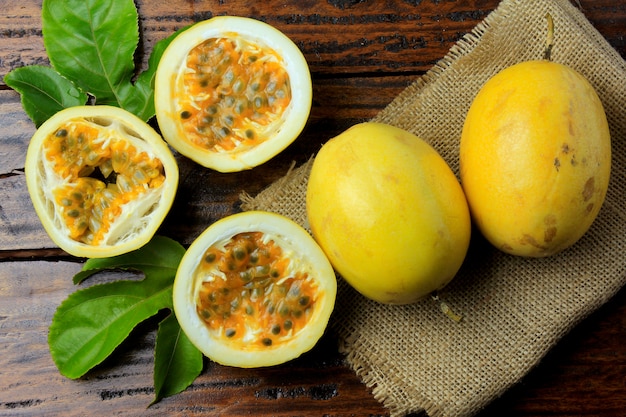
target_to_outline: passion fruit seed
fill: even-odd
[[[288,75],[281,58],[276,52],[268,48],[261,49],[258,45],[241,38],[211,38],[201,43],[191,50],[186,61],[187,70],[183,77],[184,94],[179,99],[181,122],[190,141],[200,147],[216,151],[229,151],[235,149],[243,142],[248,146],[255,146],[268,138],[254,133],[257,126],[265,127],[280,119],[291,100],[291,89]]]
[[[261,232],[247,232],[235,235],[221,250],[212,247],[207,250],[196,272],[198,278],[202,281],[196,302],[197,313],[211,331],[218,335],[222,333],[228,338],[243,344],[253,344],[265,346],[271,346],[281,342],[281,337],[290,336],[306,326],[316,302],[317,287],[312,278],[306,273],[291,271],[290,266],[292,261],[284,255],[281,247]]]
[[[70,238],[76,241],[92,245],[98,245],[121,213],[123,205],[137,199],[148,190],[160,187],[165,181],[164,169],[160,160],[133,146],[126,138],[112,134],[110,129],[104,133],[99,124],[85,119],[69,120],[45,138],[43,142],[43,164],[46,171],[51,173],[63,184],[52,187],[51,191],[61,216],[69,231]]]

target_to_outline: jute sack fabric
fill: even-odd
[[[458,144],[465,115],[474,96],[487,79],[506,67],[521,61],[542,58],[546,36],[546,13],[551,13],[555,24],[555,44],[551,59],[575,68],[589,79],[602,99],[611,129],[613,154],[612,177],[606,202],[591,229],[575,246],[557,256],[541,259],[528,259],[506,255],[494,249],[475,232],[466,262],[457,276],[439,295],[464,319],[457,323],[442,313],[430,298],[409,306],[387,306],[365,299],[339,278],[338,300],[331,324],[353,369],[395,417],[425,410],[429,416],[472,416],[527,374],[570,329],[613,296],[626,282],[626,64],[620,56],[592,26],[575,6],[566,0],[505,0],[474,30],[455,45],[446,57],[399,95],[374,119],[411,131],[431,143],[458,175]],[[281,213],[307,227],[305,198],[310,162],[294,169],[255,197],[242,196],[243,210],[260,209]]]

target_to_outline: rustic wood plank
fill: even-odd
[[[12,69],[23,66],[38,64],[48,66],[49,62],[44,48],[41,27],[41,0],[4,0],[3,5],[3,11],[0,15],[0,77],[3,81],[4,75]],[[4,80],[0,85],[4,86]]]
[[[35,212],[28,193],[24,174],[0,178],[0,242],[0,250],[44,249],[57,247],[46,233]]]
[[[482,2],[477,13],[475,2],[458,1],[435,4],[428,2],[399,2],[393,3],[332,1],[328,2],[304,1],[250,3],[244,0],[213,2],[189,2],[178,0],[165,2],[138,1],[142,39],[141,49],[150,51],[155,42],[168,36],[176,30],[189,24],[215,16],[236,14],[262,20],[282,30],[298,44],[309,61],[312,71],[317,73],[407,71],[424,71],[440,58],[461,35],[469,30],[496,5],[497,1]],[[5,28],[5,40],[0,47],[0,78],[17,66],[48,63],[41,37],[41,0],[27,0],[23,2],[11,0],[6,7],[4,17],[0,19],[0,27]],[[147,54],[141,57],[144,68]]]
[[[72,284],[71,277],[82,268],[79,262],[35,262],[7,262],[0,264],[0,363],[0,415],[141,415],[154,397],[152,374],[154,344],[159,316],[140,325],[122,345],[102,364],[77,381],[61,376],[51,359],[47,343],[48,326],[58,305],[78,287]],[[369,415],[383,415],[386,411],[372,396],[337,351],[336,340],[330,333],[311,351],[290,363],[270,368],[252,369],[229,368],[208,361],[202,374],[185,393],[165,399],[145,411],[145,415],[166,415],[171,413],[195,416],[210,414],[291,416],[296,414],[350,416],[356,408]],[[124,278],[125,274],[111,273],[91,278],[86,284]],[[52,266],[55,274],[48,274]]]
[[[30,138],[35,130],[34,125],[24,112],[22,108],[19,95],[15,92],[11,90],[2,90],[0,93],[0,113],[2,116],[2,124],[0,124],[0,178],[18,173],[18,171],[23,169],[27,149]]]
[[[324,2],[310,0],[281,2],[273,1],[251,3],[245,0],[229,0],[217,2],[204,2],[177,0],[158,2],[142,0],[136,2],[139,13],[142,38],[139,57],[139,68],[145,68],[148,54],[154,43],[168,36],[176,30],[191,23],[219,15],[242,15],[265,21],[286,33],[302,50],[314,74],[414,73],[426,71],[447,52],[452,45],[468,32],[499,4],[497,0],[404,1],[390,2],[336,0]],[[41,0],[5,1],[4,12],[0,17],[0,38],[0,79],[13,68],[25,65],[48,63],[41,36]],[[626,26],[623,5],[614,0],[579,1],[584,12],[613,46],[624,56],[626,48],[622,28]]]

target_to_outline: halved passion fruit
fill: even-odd
[[[109,106],[77,106],[60,111],[41,125],[31,139],[26,157],[25,170],[28,190],[35,209],[47,233],[59,247],[74,256],[94,258],[115,256],[139,248],[149,241],[163,221],[173,202],[178,184],[178,166],[166,143],[149,125],[126,110]]]
[[[175,313],[182,328],[194,345],[213,361],[225,365],[249,368],[276,365],[292,359],[311,349],[323,334],[334,307],[337,287],[335,273],[321,249],[304,229],[292,221],[280,215],[268,212],[252,211],[228,216],[214,223],[193,242],[180,263],[173,289],[173,301]]]
[[[311,109],[312,87],[308,65],[300,50],[287,36],[272,26],[250,18],[221,16],[198,23],[179,34],[171,43],[163,54],[158,67],[155,80],[155,102],[157,119],[164,138],[183,155],[206,167],[222,172],[233,172],[252,168],[265,162],[280,152],[295,140],[306,124]]]

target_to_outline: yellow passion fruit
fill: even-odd
[[[182,259],[174,282],[173,296],[175,313],[182,328],[189,338],[208,358],[225,365],[241,367],[256,367],[276,365],[292,359],[311,349],[323,334],[333,309],[336,295],[336,278],[332,267],[315,241],[303,228],[285,217],[269,212],[250,211],[229,216],[214,223],[194,241]]]
[[[466,200],[459,182],[443,158],[428,144],[413,134],[393,126],[377,123],[363,123],[354,126],[326,143],[316,155],[310,174],[306,196],[306,209],[312,233],[339,274],[360,293],[376,301],[393,304],[411,303],[445,286],[456,274],[462,264],[469,246],[470,232],[470,218]]]
[[[165,142],[150,126],[132,114],[120,108],[108,106],[79,106],[60,111],[40,126],[30,141],[25,164],[27,185],[35,210],[48,234],[60,248],[75,256],[95,258],[113,256],[136,249],[149,241],[163,221],[173,202],[178,184],[178,166]]]
[[[311,78],[307,63],[297,46],[276,28],[254,19],[230,16],[220,16],[196,24],[178,35],[166,49],[158,66],[155,83],[155,97],[156,115],[164,138],[181,153],[202,165],[223,172],[241,171],[262,164],[283,150],[298,136],[305,125],[310,111],[312,96]]]
[[[462,184],[475,222],[482,233],[494,246],[509,254],[534,257],[551,256],[569,248],[585,234],[597,216],[607,193],[611,167],[611,145],[609,128],[602,104],[592,85],[579,73],[566,65],[544,60],[523,62],[503,70],[488,81],[478,93],[469,109],[463,129],[460,145],[460,171]]]

